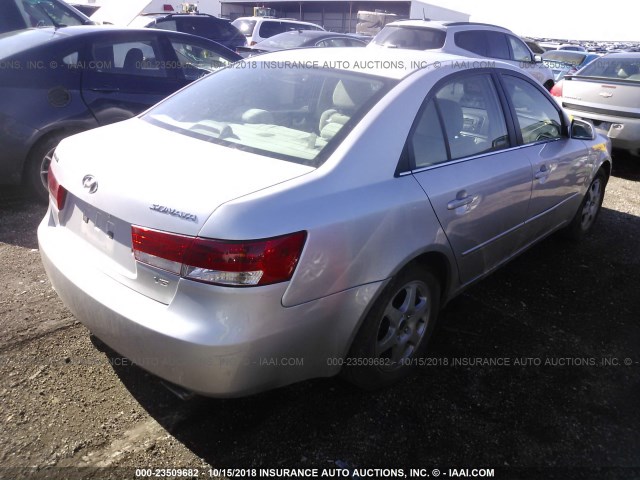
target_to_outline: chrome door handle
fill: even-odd
[[[469,196],[465,196],[467,197],[460,198],[456,198],[456,199],[449,202],[448,202],[447,206],[448,210],[454,210],[458,208],[469,204],[473,202],[474,198],[475,197]]]

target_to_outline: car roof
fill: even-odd
[[[408,20],[398,20],[387,24],[387,26],[402,26],[428,28],[436,29],[444,31],[453,28],[461,30],[479,29],[480,30],[500,30],[505,32],[512,33],[509,29],[497,25],[474,22],[450,21],[443,21],[419,19],[410,19]]]
[[[3,52],[2,43],[6,37],[11,44],[13,49],[7,57],[50,43],[61,41],[69,38],[86,36],[96,34],[123,34],[164,35],[188,37],[198,41],[216,45],[218,50],[226,50],[235,55],[235,53],[217,42],[201,37],[185,33],[155,29],[125,27],[105,25],[84,25],[82,26],[72,26],[60,28],[49,27],[35,28],[17,31],[6,34],[0,35],[0,58],[3,57],[2,50]]]
[[[337,37],[353,38],[358,39],[358,38],[346,34],[334,32],[325,31],[321,30],[297,30],[293,29],[276,35],[269,38],[279,37],[287,35],[295,35],[312,39],[318,38]]]
[[[257,20],[276,21],[284,21],[292,23],[296,23],[300,24],[311,25],[319,27],[320,26],[311,22],[303,21],[291,18],[282,18],[268,17],[248,16],[245,17],[238,17],[233,21],[239,20],[243,21],[250,20],[259,21]]]
[[[463,70],[469,66],[480,65],[488,63],[482,59],[473,58],[439,52],[402,49],[374,49],[358,48],[354,54],[354,48],[346,47],[336,47],[334,48],[306,48],[282,50],[251,57],[250,61],[267,62],[274,68],[281,66],[285,68],[332,68],[399,80],[419,70],[428,69],[452,68]],[[519,68],[497,60],[491,59],[491,65],[517,71]]]

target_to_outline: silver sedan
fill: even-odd
[[[578,239],[589,232],[597,217],[611,169],[610,146],[587,122],[569,119],[540,84],[518,68],[497,61],[495,69],[480,68],[470,59],[437,53],[390,50],[317,49],[271,53],[233,65],[194,83],[136,118],[64,139],[56,150],[49,173],[50,207],[38,231],[42,261],[56,291],[77,318],[104,342],[145,369],[188,390],[211,396],[241,396],[311,378],[341,374],[356,384],[370,389],[388,385],[408,375],[426,348],[439,311],[453,296],[556,230]]]

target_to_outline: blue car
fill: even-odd
[[[47,171],[55,148],[61,139],[76,133],[133,117],[194,80],[240,59],[236,53],[215,42],[191,35],[154,29],[126,29],[103,26],[78,26],[62,28],[39,28],[0,34],[0,148],[3,152],[0,158],[0,183],[24,183],[43,200],[47,198]]]

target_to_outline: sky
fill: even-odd
[[[471,14],[470,21],[495,24],[508,28],[521,36],[528,36],[583,40],[603,40],[640,41],[640,0],[623,0],[578,2],[571,0],[554,0],[545,2],[526,0],[424,0],[427,3]]]

